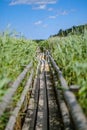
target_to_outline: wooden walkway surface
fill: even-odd
[[[66,81],[63,76],[62,73],[52,57],[50,56],[48,52],[46,54],[42,53],[39,55],[38,60],[38,64],[36,72],[36,74],[34,77],[34,73],[33,68],[32,70],[29,78],[26,84],[19,100],[16,107],[13,111],[6,126],[5,130],[87,130],[87,120],[83,113],[83,112],[76,99],[74,94],[73,93],[69,88]],[[18,86],[24,78],[27,72],[31,68],[32,68],[32,63],[27,66],[14,83],[13,86],[7,93],[3,98],[2,103],[0,103],[0,116],[2,116],[2,115],[5,110],[7,105],[9,105],[9,102],[11,102],[11,98],[18,87]],[[21,117],[20,111],[22,111],[22,115]],[[34,83],[33,81],[34,78]]]

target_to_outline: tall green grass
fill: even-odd
[[[17,77],[23,70],[26,65],[29,64],[30,61],[34,59],[35,53],[37,47],[37,43],[31,40],[27,40],[22,37],[18,38],[10,36],[8,35],[11,33],[7,32],[4,32],[3,35],[0,35],[0,97],[5,94],[7,89],[10,87],[13,82]]]
[[[62,71],[64,76],[67,81],[69,86],[72,85],[79,85],[80,88],[79,93],[79,101],[85,112],[87,115],[87,30],[86,32],[85,30],[84,35],[73,35],[72,37],[72,35],[65,37],[58,37],[50,38],[48,39],[49,49],[56,62]]]

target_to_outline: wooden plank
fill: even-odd
[[[48,103],[47,100],[47,92],[46,88],[47,90],[46,86],[45,73],[44,69],[45,71],[45,61],[41,60],[42,61],[41,64],[41,68],[43,67],[43,70],[41,69],[40,80],[40,91],[39,98],[38,109],[37,118],[36,125],[35,129],[38,130],[48,130],[48,114],[47,110],[48,112],[47,103]]]
[[[37,109],[38,105],[38,100],[39,88],[40,80],[39,82],[40,78],[39,80],[40,68],[40,61],[37,67],[36,74],[36,76],[34,80],[34,84],[32,90],[31,97],[29,103],[28,110],[27,110],[25,119],[23,125],[22,130],[26,130],[33,129],[35,128],[36,119],[35,121],[37,115],[37,111],[38,107]]]
[[[11,88],[8,89],[6,93],[3,97],[1,102],[0,103],[0,116],[1,116],[10,102],[12,98],[12,97],[16,91],[21,82],[24,78],[29,69],[32,67],[32,63],[28,64],[24,70],[17,78],[13,84]]]
[[[51,61],[54,68],[58,74],[58,76],[60,80],[62,87],[64,90],[68,90],[69,89],[66,81],[62,75],[62,73],[59,68],[56,64],[53,58],[49,55],[49,57]]]
[[[80,88],[78,87],[80,86],[74,85],[70,85],[69,88],[69,90],[73,92],[74,93],[78,93]]]
[[[58,78],[59,77],[62,89],[63,89],[64,97],[69,108],[70,113],[72,117],[76,130],[87,130],[87,120],[81,108],[76,99],[74,94],[71,92],[70,92],[66,81],[62,75],[62,73],[59,68],[54,61],[54,60],[49,54],[49,57],[51,61],[54,68],[58,74]]]
[[[49,121],[48,108],[48,100],[47,89],[46,76],[46,72],[45,70],[44,72],[44,80],[45,84],[44,89],[44,106],[43,119],[43,130],[48,130],[49,128]],[[45,69],[46,71],[46,61],[45,63]]]
[[[5,130],[13,130],[16,122],[16,119],[20,110],[23,103],[26,95],[32,82],[33,74],[34,73],[32,69],[31,74],[25,86],[20,98],[18,102],[16,107],[12,113],[12,114],[6,127]]]
[[[60,109],[60,113],[62,114],[60,114],[62,119],[61,119],[63,123],[61,126],[64,127],[62,129],[68,130],[72,130],[72,127],[69,113],[67,106],[66,106],[62,92],[62,90],[58,89],[58,82],[57,77],[54,70],[52,66],[50,65],[51,66],[51,70],[53,78],[54,85],[55,87],[54,86],[55,91],[58,104],[58,105]]]
[[[69,109],[71,115],[74,123],[75,125],[76,130],[87,130],[87,120],[83,113],[83,112],[76,99],[73,93],[68,90],[64,92],[64,96]]]
[[[49,129],[52,130],[58,130],[56,129],[60,130],[63,128],[61,127],[62,125],[60,118],[60,114],[59,111],[60,113],[58,106],[55,95],[54,86],[52,77],[51,72],[46,72],[46,80],[47,86],[48,100],[49,115]]]
[[[36,127],[35,129],[38,130],[42,130],[43,128],[43,117],[44,103],[44,90],[43,92],[45,84],[44,85],[44,81],[43,77],[44,79],[43,74],[40,74],[40,92],[39,97],[38,110],[37,116]]]
[[[34,100],[34,107],[33,112],[32,119],[30,123],[30,128],[28,129],[33,130],[34,130],[36,126],[37,115],[39,102],[39,98],[40,86],[40,74],[39,76],[40,70],[40,63],[37,68],[37,70],[36,75],[37,73],[36,78],[34,85],[35,90],[34,91],[34,95],[33,93],[34,97],[33,96]]]

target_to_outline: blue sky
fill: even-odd
[[[59,29],[64,29],[69,28],[76,25],[86,24],[87,22],[87,0],[0,0],[0,31],[2,31],[6,29],[8,26],[11,30],[15,29],[18,33],[19,32],[29,39],[45,39],[49,37],[51,35],[58,33]]]

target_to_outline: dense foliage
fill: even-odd
[[[5,31],[4,33],[0,35],[0,102],[3,96],[12,85],[14,81],[17,77],[32,60],[34,64],[34,69],[36,66],[35,56],[36,54],[37,44],[36,42],[31,40],[27,40],[23,37],[19,37],[19,38],[15,36],[14,38],[14,34],[9,32],[10,31]],[[27,80],[29,78],[30,72],[28,72],[25,78],[19,86],[17,90],[12,98],[12,101],[8,110],[7,108],[6,110],[0,118],[0,130],[4,130],[11,114],[12,110],[14,110],[23,90]],[[12,34],[11,36],[9,35]]]
[[[11,37],[8,32],[5,32],[4,34],[0,36],[0,96],[1,96],[7,91],[3,91],[5,90],[9,87],[10,87],[12,83],[22,71],[27,64],[29,64],[30,61],[33,60],[34,56],[35,56],[35,52],[37,47],[37,43],[33,41],[29,40],[25,40],[25,39],[21,37],[19,38]]]
[[[72,35],[69,34],[69,35],[65,37],[61,37],[57,36],[58,37],[52,37],[45,41],[43,40],[36,41],[28,40],[22,37],[18,38],[10,36],[8,32],[6,32],[2,35],[0,35],[0,101],[2,97],[6,92],[6,91],[12,84],[17,77],[23,70],[26,65],[30,63],[30,61],[35,60],[34,58],[36,54],[36,50],[44,51],[47,49],[50,51],[57,64],[60,68],[62,71],[64,76],[67,81],[69,86],[72,85],[78,85],[80,89],[79,88],[78,98],[79,96],[79,101],[85,113],[87,114],[87,69],[87,32],[85,29],[85,32],[81,34],[77,35],[78,34]],[[25,83],[30,74],[29,72],[26,77],[26,80],[23,80],[16,92],[12,100],[13,100],[11,109],[15,107],[20,97],[22,91],[23,91]],[[6,111],[0,119],[0,129],[3,130],[5,127],[11,113],[9,112],[11,111]]]
[[[48,41],[50,49],[49,47],[49,49],[56,62],[62,71],[64,76],[67,81],[69,85],[79,85],[80,89],[79,94],[79,99],[80,103],[84,110],[87,115],[87,31],[85,31],[84,34],[77,36],[79,35],[73,35],[72,37],[72,35],[65,37],[56,37],[50,38]]]
[[[84,33],[84,29],[85,31],[87,28],[87,24],[84,25],[74,26],[68,29],[62,30],[61,28],[57,34],[51,36],[51,37],[60,36],[68,36],[69,34],[72,35],[76,35],[74,34],[79,35],[80,35]]]

